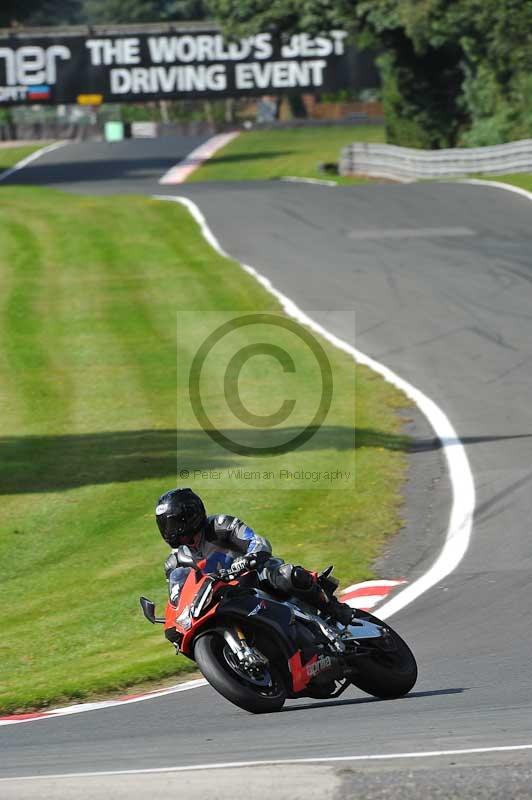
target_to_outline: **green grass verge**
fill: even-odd
[[[10,168],[23,159],[28,156],[51,143],[48,141],[40,141],[32,145],[0,147],[0,173],[5,170]]]
[[[495,176],[489,175],[483,175],[485,174],[474,176],[488,180],[503,182],[522,188],[529,191],[532,191],[532,174],[528,173],[516,173],[512,174],[508,174]]]
[[[332,126],[254,131],[242,133],[192,174],[187,181],[226,181],[278,179],[284,176],[290,176],[332,179],[339,183],[367,182],[366,178],[350,179],[320,174],[317,168],[318,162],[338,162],[341,148],[355,141],[384,142],[384,126],[371,125]]]
[[[176,309],[277,310],[276,301],[234,263],[209,249],[190,215],[178,205],[137,197],[82,197],[45,189],[8,186],[0,191],[0,321],[2,346],[0,352],[0,488],[2,495],[0,551],[2,625],[0,709],[5,712],[76,699],[193,669],[194,664],[174,655],[160,633],[141,618],[137,596],[144,593],[163,604],[166,592],[161,564],[168,553],[154,525],[153,508],[156,497],[176,482]],[[324,343],[334,374],[336,392],[345,399],[327,421],[338,434],[319,449],[311,443],[287,463],[344,466],[352,455],[344,443],[353,418],[352,380],[356,373],[356,485],[340,489],[316,489],[310,484],[295,490],[261,491],[241,483],[231,494],[216,486],[203,492],[209,510],[237,513],[273,542],[275,553],[315,569],[333,561],[343,584],[372,576],[371,565],[387,537],[399,528],[407,446],[396,409],[408,404],[406,398],[366,368]],[[260,395],[268,375],[248,375]],[[198,438],[190,431],[188,457],[196,456]],[[181,350],[193,353],[199,341],[180,341]],[[182,396],[187,389],[180,381],[177,390]],[[235,455],[222,469],[239,462]]]

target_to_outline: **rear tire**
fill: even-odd
[[[399,635],[387,624],[367,612],[358,612],[358,616],[383,627],[388,631],[393,649],[386,650],[375,647],[375,654],[370,656],[362,656],[356,659],[357,675],[351,682],[364,692],[381,699],[391,699],[403,696],[410,692],[416,682],[418,672],[415,658],[409,647]]]
[[[287,696],[285,687],[279,671],[270,664],[271,687],[260,687],[248,682],[230,667],[225,658],[223,652],[225,644],[222,632],[214,631],[204,634],[197,640],[194,650],[194,658],[205,678],[223,697],[243,709],[251,713],[269,713],[279,711],[283,706]]]

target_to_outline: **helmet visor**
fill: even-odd
[[[185,514],[178,514],[180,515],[167,516],[165,530],[167,540],[175,546],[181,544],[190,544],[197,532],[197,531],[191,528],[190,524],[187,520]]]

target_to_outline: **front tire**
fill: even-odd
[[[231,667],[224,655],[225,641],[221,632],[213,631],[204,634],[197,640],[194,650],[194,658],[200,670],[209,683],[225,698],[239,707],[251,713],[269,713],[279,711],[283,706],[287,696],[284,683],[278,670],[272,664],[270,668],[271,686],[258,686],[247,680],[242,675]]]
[[[356,660],[357,676],[351,681],[356,687],[369,694],[381,699],[391,699],[403,696],[410,692],[416,682],[418,673],[415,657],[407,644],[390,626],[367,612],[358,612],[358,616],[385,628],[388,632],[391,649],[380,648],[377,642],[374,652],[371,656],[361,656]]]

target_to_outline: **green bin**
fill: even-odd
[[[104,131],[105,141],[109,142],[122,141],[124,138],[124,124],[119,121],[107,121],[104,127]]]

